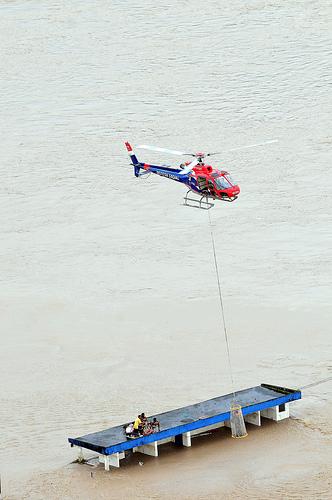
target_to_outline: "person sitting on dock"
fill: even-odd
[[[148,422],[144,425],[143,432],[143,436],[146,436],[152,434],[154,432],[151,426],[150,422]]]
[[[126,435],[127,437],[131,437],[134,431],[134,423],[132,422],[133,423],[129,423],[129,424],[124,426]]]
[[[160,431],[160,423],[157,419],[155,416],[150,424],[153,430],[153,432],[156,432],[156,430]]]

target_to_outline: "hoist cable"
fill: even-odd
[[[221,317],[223,328],[225,339],[229,368],[230,375],[232,387],[232,392],[235,400],[235,394],[233,374],[231,362],[229,343],[224,310],[222,292],[217,259],[216,255],[215,242],[213,233],[213,229],[211,219],[210,212],[211,211],[207,210],[209,219],[210,230],[214,260],[217,282],[218,286],[219,298],[221,313]]]
[[[298,389],[303,390],[322,384],[332,380],[332,376],[331,376],[329,377],[328,377],[319,381],[311,383],[307,385],[303,386]]]
[[[228,361],[230,376],[232,387],[232,392],[235,400],[235,394],[233,373],[231,361],[229,342],[224,309],[220,276],[218,263],[216,254],[216,250],[212,224],[210,212],[211,211],[207,210],[209,219],[210,231],[214,261],[217,283],[218,287],[220,307],[221,313],[221,317],[225,340],[227,352]],[[306,385],[298,388],[300,390],[305,390],[330,381],[332,380],[332,376],[326,378]]]

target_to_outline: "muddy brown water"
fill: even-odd
[[[109,498],[109,494],[134,498],[328,498],[331,478],[331,383],[308,389],[303,400],[293,405],[293,420],[249,430],[249,438],[238,443],[222,435],[197,439],[190,450],[172,452],[166,447],[158,461],[143,457],[143,467],[134,460],[109,476],[99,469],[91,479],[89,468],[68,464],[75,458],[65,439],[129,420],[141,410],[148,414],[203,400],[232,390],[220,317],[207,213],[182,207],[183,186],[161,178],[134,179],[123,144],[123,140],[189,150],[224,151],[212,164],[228,169],[241,186],[241,197],[233,204],[216,204],[211,213],[221,275],[235,384],[240,389],[264,382],[297,387],[331,375],[330,305],[331,301],[331,38],[332,8],[327,1],[184,1],[34,1],[0,1],[1,76],[0,297],[1,317],[0,468],[5,498]],[[278,138],[279,143],[227,154],[227,149]],[[139,152],[143,161],[177,162],[179,158]]]

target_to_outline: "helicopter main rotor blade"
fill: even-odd
[[[171,153],[169,154],[180,155],[188,155],[195,156],[190,153],[183,152],[175,150],[172,150],[164,148],[147,145],[138,145],[140,146],[135,146],[140,149],[145,149],[153,151]]]
[[[260,143],[253,144],[251,145],[243,146],[226,150],[222,152],[216,152],[207,154],[206,156],[212,156],[218,154],[222,154],[224,153],[236,151],[249,148],[261,146],[265,145],[280,142],[277,140],[269,140],[271,141],[267,141]]]
[[[198,161],[200,160],[196,159],[194,160],[182,170],[181,175],[184,175],[190,173],[195,166],[200,162]]]

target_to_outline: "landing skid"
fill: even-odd
[[[185,206],[189,206],[194,208],[198,208],[202,209],[207,210],[211,209],[214,205],[215,204],[210,201],[209,200],[209,196],[205,195],[202,195],[199,199],[195,198],[189,198],[188,195],[189,193],[193,193],[192,190],[189,190],[184,198],[184,204]],[[231,202],[235,201],[238,197],[239,196],[235,196],[231,198],[226,196],[222,198],[218,198],[219,201]],[[214,197],[213,200],[215,199]]]
[[[184,198],[184,205],[187,206],[200,209],[207,210],[211,209],[214,205],[214,203],[209,202],[208,196],[202,195],[199,199],[195,198],[190,198],[189,199],[188,194],[193,192],[189,190]]]

